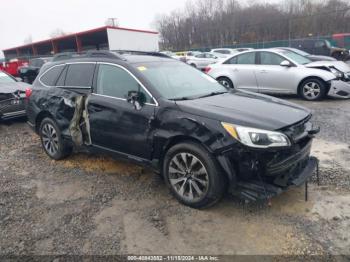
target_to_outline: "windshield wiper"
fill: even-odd
[[[229,93],[226,91],[219,91],[221,92],[217,91],[219,92],[212,92],[208,94],[201,96],[197,97],[199,98],[203,98],[207,97],[214,96],[226,93]]]

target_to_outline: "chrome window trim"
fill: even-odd
[[[106,62],[97,62],[98,65],[101,65],[99,64],[114,66],[126,71],[126,72],[133,77],[136,81],[143,89],[151,98],[156,103],[145,103],[145,104],[154,106],[158,107],[159,105],[158,101],[155,98],[147,88],[141,83],[139,79],[126,68],[120,65]],[[125,100],[126,102],[126,99],[122,98],[120,98],[109,96],[99,94],[92,92],[92,93],[96,95],[103,96],[107,97],[116,98],[119,100]]]
[[[118,100],[123,101],[125,101],[126,103],[127,99],[123,98],[115,97],[106,95],[96,94],[98,93],[93,93],[90,95],[104,97]],[[145,105],[156,106],[155,104],[149,103],[145,103]]]

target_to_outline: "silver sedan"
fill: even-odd
[[[268,93],[291,94],[297,94],[307,100],[317,100],[321,99],[328,94],[335,97],[350,98],[350,66],[340,61],[324,61],[314,62],[289,50],[267,49],[260,50],[248,51],[234,55],[227,59],[216,64],[210,65],[204,71],[216,79],[225,86],[232,88],[242,89],[255,92]]]

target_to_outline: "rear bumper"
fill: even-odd
[[[240,198],[250,201],[266,200],[278,195],[287,190],[291,187],[295,186],[299,186],[305,183],[313,174],[317,167],[318,163],[317,158],[313,157],[309,157],[306,166],[302,169],[300,173],[292,177],[288,181],[288,185],[283,187],[272,183],[263,182],[262,180],[258,180],[242,181],[238,182],[234,193],[232,193]]]
[[[346,82],[341,80],[335,80],[331,81],[330,89],[328,93],[329,96],[337,98],[350,98],[350,82]]]

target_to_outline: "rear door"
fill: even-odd
[[[115,64],[111,64],[99,63],[94,83],[94,90],[88,101],[88,110],[92,145],[112,152],[143,159],[150,159],[152,150],[150,136],[151,126],[157,105],[156,101],[151,96],[151,95],[136,77],[123,67]],[[142,92],[146,102],[140,110],[136,110],[132,104],[127,102],[127,97],[129,91],[138,91]]]
[[[228,71],[231,79],[235,88],[248,90],[251,91],[256,92],[258,91],[258,87],[255,74],[256,64],[256,52],[249,52],[243,54],[237,55],[225,62],[223,65]]]
[[[258,58],[257,56],[258,64],[255,70],[256,79],[258,84],[259,92],[264,93],[295,93],[296,87],[296,83],[295,70],[298,70],[297,67],[290,67],[280,66],[281,62],[287,59],[275,53],[266,51],[261,51],[263,52],[258,52]]]

